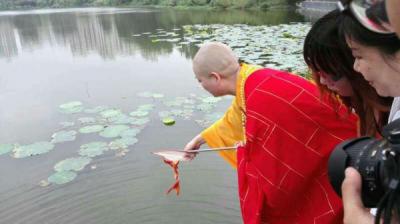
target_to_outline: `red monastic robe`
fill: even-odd
[[[270,69],[263,69],[253,73],[246,81],[245,85],[246,119],[245,127],[247,140],[245,146],[239,147],[237,157],[240,204],[243,218],[245,224],[274,223],[300,224],[305,223],[327,224],[332,223],[342,223],[343,218],[342,203],[330,185],[327,174],[327,161],[331,152],[337,144],[346,139],[357,136],[357,117],[353,114],[349,114],[343,105],[336,111],[331,100],[322,100],[316,86],[303,78],[283,72]]]

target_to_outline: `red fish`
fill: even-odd
[[[168,194],[172,191],[175,190],[177,195],[179,195],[180,191],[180,182],[179,178],[178,165],[180,161],[186,161],[190,160],[187,156],[185,152],[171,151],[163,151],[159,152],[154,152],[154,154],[163,157],[164,162],[170,166],[171,166],[174,172],[174,176],[175,180],[174,184],[167,190],[166,194]]]

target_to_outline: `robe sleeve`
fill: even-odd
[[[232,104],[225,113],[224,116],[202,132],[201,135],[208,145],[208,146],[213,148],[218,147],[225,147],[234,146],[237,142],[245,140],[244,139],[242,120],[242,113],[236,98],[232,101]],[[236,163],[237,159],[235,150],[230,150],[226,151],[220,151],[219,153],[232,167],[236,168]]]

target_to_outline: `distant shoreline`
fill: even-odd
[[[297,5],[300,9],[316,11],[330,11],[336,9],[337,5],[336,6],[336,1],[332,1],[314,0],[307,0],[305,1],[304,1],[297,3]]]

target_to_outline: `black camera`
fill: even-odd
[[[341,186],[344,179],[344,171],[349,165],[358,170],[362,178],[362,201],[366,207],[376,207],[385,194],[391,189],[398,187],[399,174],[400,136],[400,118],[384,126],[382,133],[383,139],[378,139],[367,137],[362,137],[348,140],[343,142],[336,146],[329,159],[328,166],[328,172],[331,184],[336,192],[341,196]]]

